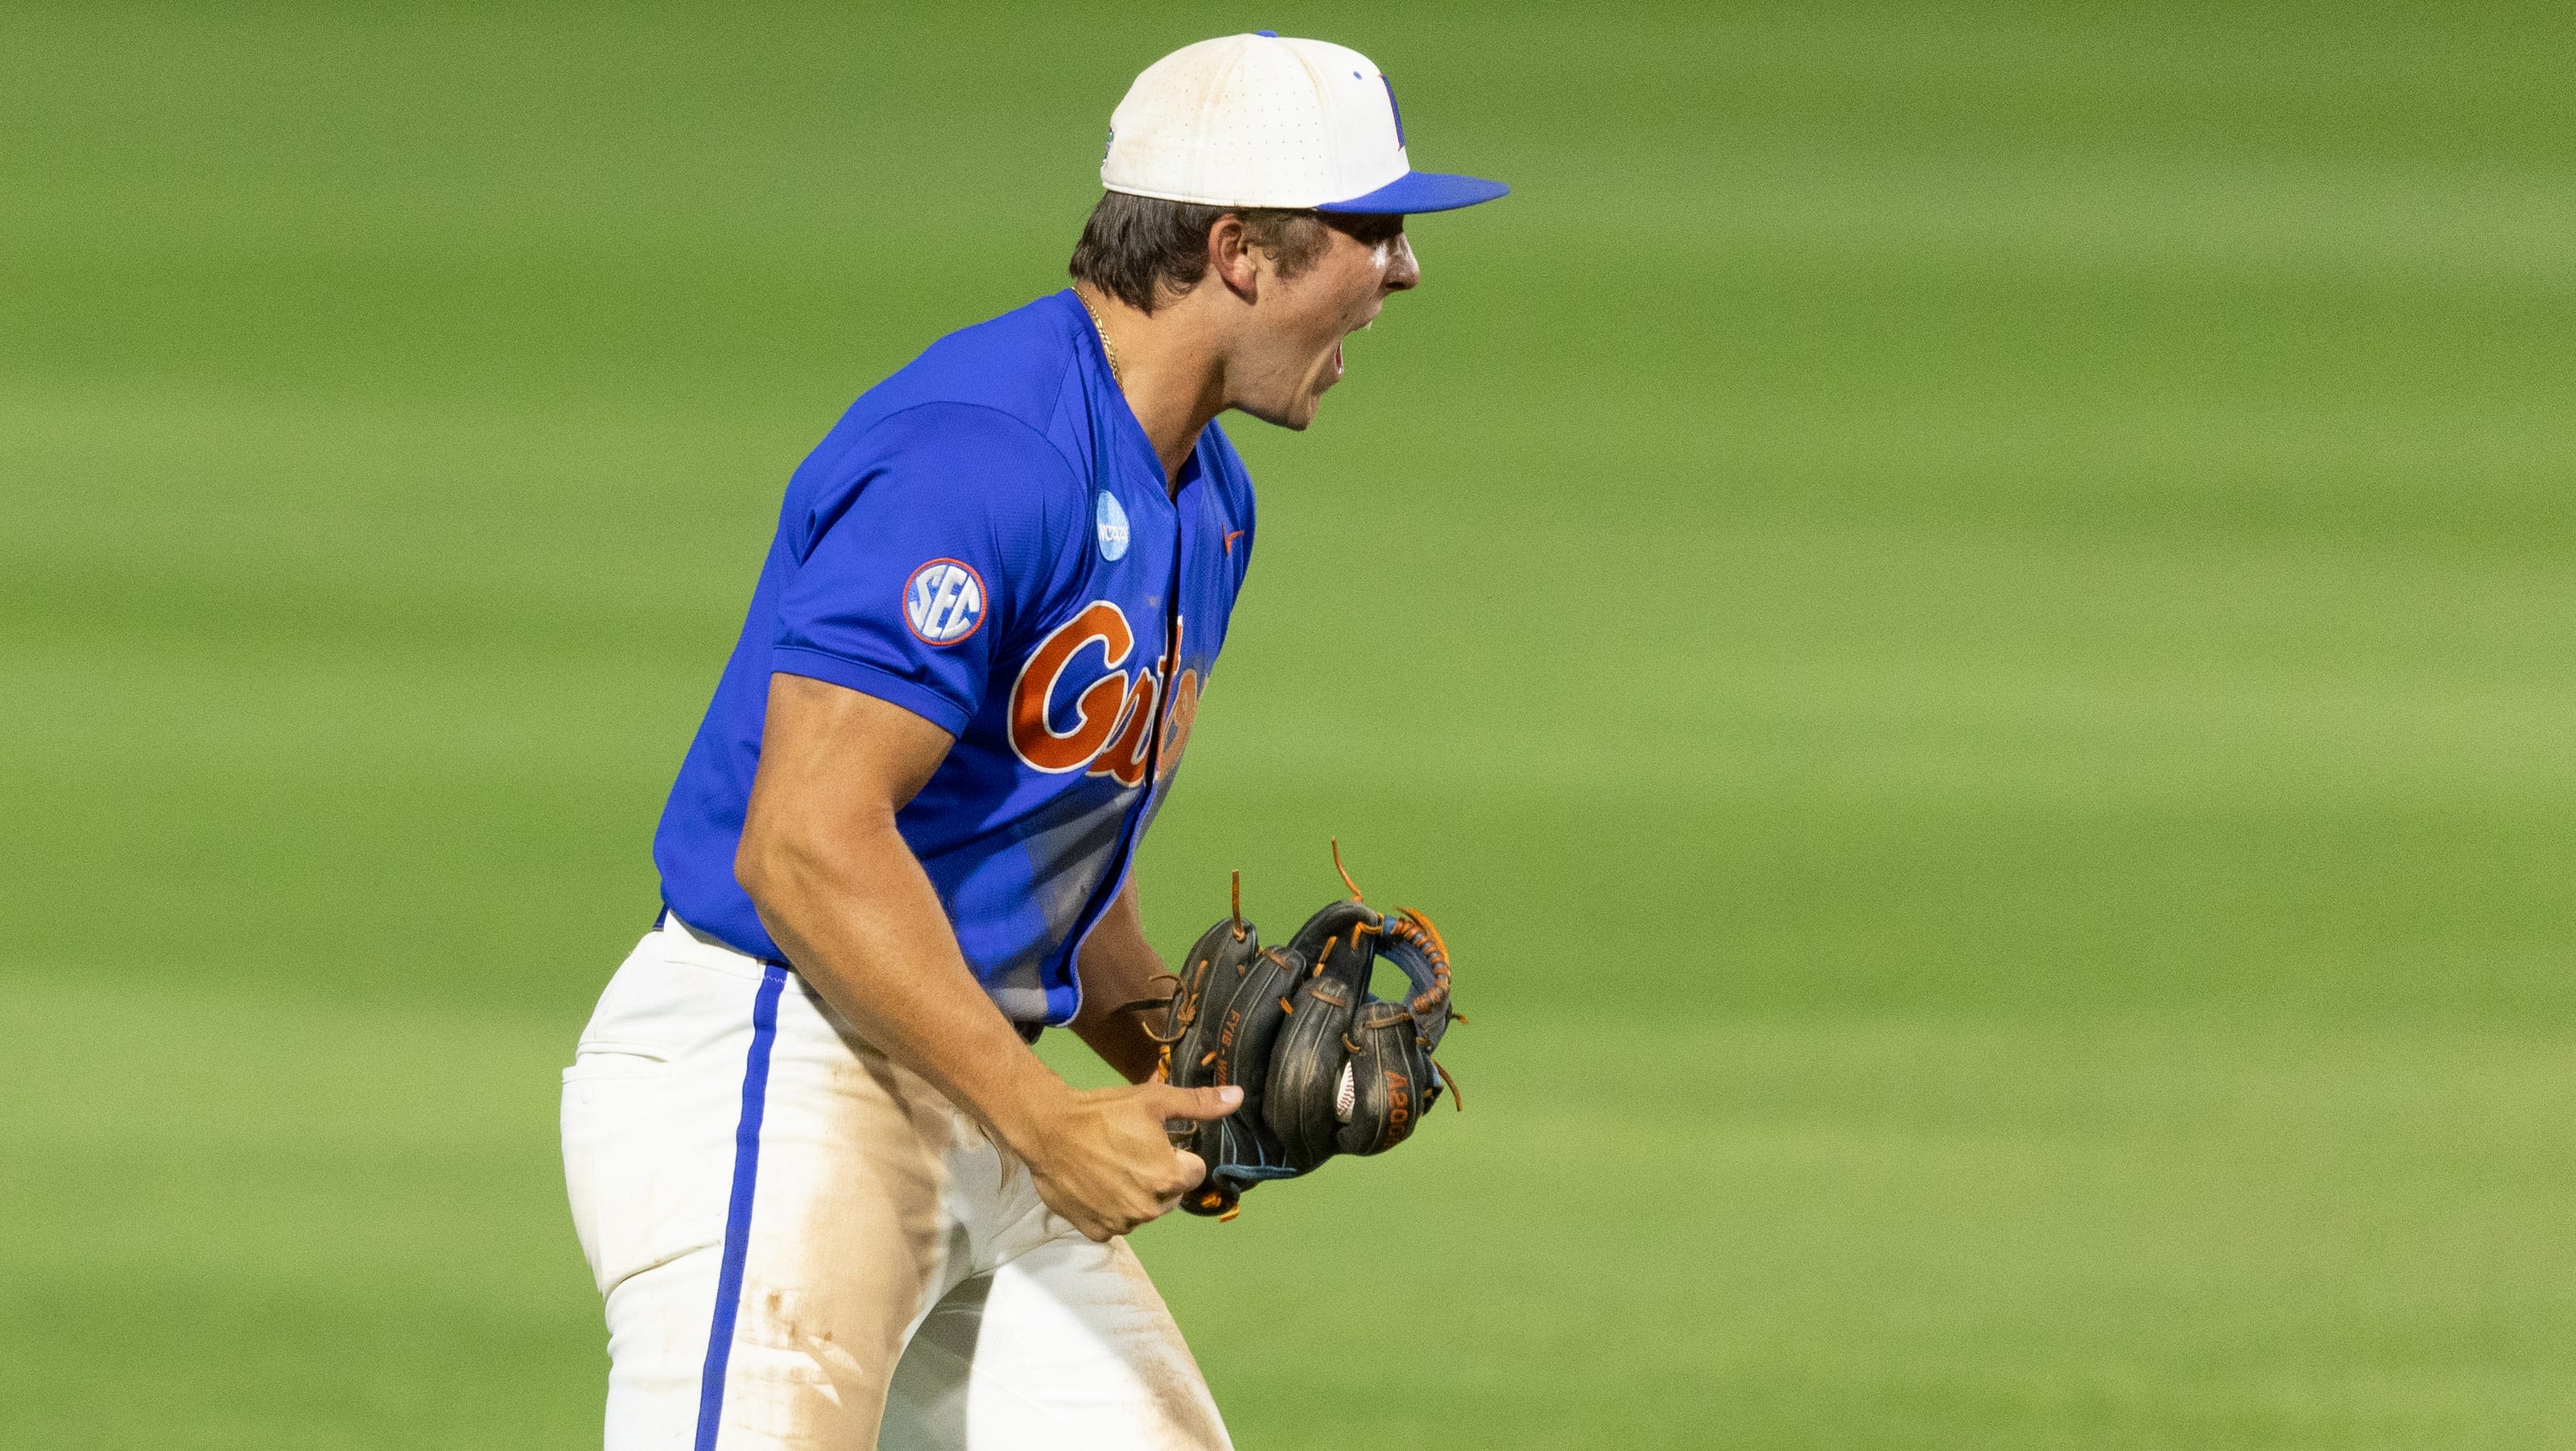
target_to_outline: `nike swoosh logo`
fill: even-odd
[[[1227,532],[1224,536],[1223,542],[1224,552],[1230,555],[1235,540],[1240,537],[1246,531],[1237,530]]]

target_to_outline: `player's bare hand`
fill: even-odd
[[[1156,1081],[1142,1084],[1073,1094],[1046,1126],[1026,1158],[1039,1195],[1048,1207],[1096,1242],[1124,1234],[1178,1206],[1180,1196],[1203,1181],[1207,1167],[1197,1155],[1173,1148],[1165,1127],[1167,1120],[1214,1120],[1232,1113],[1243,1101],[1240,1087],[1180,1088]]]

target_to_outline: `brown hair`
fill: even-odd
[[[1106,191],[1087,220],[1067,268],[1073,280],[1088,283],[1146,313],[1195,287],[1206,276],[1208,233],[1221,217],[1230,213],[1243,219],[1248,239],[1273,257],[1283,277],[1296,275],[1317,260],[1327,241],[1323,217],[1307,210],[1205,206]]]

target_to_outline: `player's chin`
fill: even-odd
[[[1307,379],[1304,387],[1300,389],[1292,409],[1293,422],[1287,425],[1294,429],[1302,429],[1312,422],[1320,408],[1323,394],[1341,380],[1344,371],[1341,350],[1337,345],[1334,350]]]
[[[1282,388],[1265,398],[1241,400],[1234,406],[1266,424],[1301,432],[1312,423],[1319,409],[1322,395],[1341,377],[1336,358],[1328,357],[1291,387]]]
[[[1294,431],[1305,431],[1314,420],[1320,405],[1321,388],[1309,387],[1301,390],[1283,403],[1256,406],[1250,402],[1237,404],[1240,410],[1264,423]]]

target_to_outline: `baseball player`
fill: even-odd
[[[608,1448],[1222,1448],[1228,1437],[1190,1352],[1123,1235],[1173,1207],[1208,1171],[1167,1137],[1166,1122],[1224,1118],[1241,1090],[1159,1082],[1154,1043],[1124,1005],[1154,997],[1163,963],[1144,939],[1129,862],[1178,764],[1255,546],[1255,495],[1215,415],[1229,409],[1302,430],[1343,371],[1342,340],[1420,277],[1402,217],[1498,198],[1502,184],[1410,170],[1392,87],[1357,51],[1263,32],[1188,45],[1145,70],[1114,113],[1100,199],[1071,258],[1073,287],[947,337],[860,398],[793,475],[745,625],[679,773],[654,843],[665,911],[609,983],[565,1076],[562,1123],[571,1210],[609,1322]],[[1076,1093],[1029,1051],[1042,1026],[1069,1026],[1132,1086]]]

